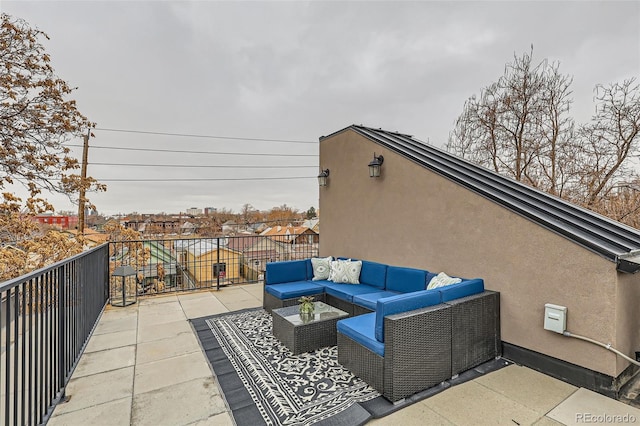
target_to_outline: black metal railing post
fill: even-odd
[[[216,238],[216,245],[217,249],[216,252],[217,256],[216,265],[214,266],[214,270],[216,274],[217,278],[216,289],[218,292],[220,289],[220,268],[221,270],[220,263],[220,238]],[[226,274],[226,270],[225,268],[225,272]]]
[[[3,402],[0,406],[0,425],[46,424],[56,405],[64,396],[66,386],[107,301],[108,245],[99,247],[50,266],[0,284],[0,342],[5,348],[5,359],[0,368],[0,376],[3,382]],[[93,274],[79,274],[80,270],[95,269]],[[88,327],[78,326],[81,321],[86,321]]]
[[[62,393],[64,398],[64,387],[62,384],[65,378],[66,356],[66,332],[65,313],[66,283],[69,271],[68,270],[69,265],[66,265],[58,269],[58,285],[59,289],[58,298],[58,358],[59,356],[58,365],[57,378],[55,387],[55,391],[62,389]]]

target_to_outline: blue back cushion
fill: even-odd
[[[298,281],[302,281],[307,279],[307,260],[297,260],[293,261],[287,261],[266,263],[266,285]]]
[[[484,290],[484,284],[483,279],[477,278],[475,279],[465,280],[460,283],[437,288],[441,295],[442,302],[445,302],[483,292]]]
[[[386,290],[395,291],[406,293],[418,291],[426,289],[426,275],[427,271],[411,268],[392,266],[387,267]]]
[[[369,261],[364,261],[363,259],[360,275],[360,283],[370,285],[381,289],[385,288],[387,269],[387,265]]]
[[[305,260],[306,264],[306,269],[307,273],[306,274],[306,278],[310,280],[314,277],[313,268],[311,261],[311,259],[307,259]]]
[[[378,299],[376,309],[375,337],[379,341],[384,343],[384,317],[386,316],[434,305],[441,303],[441,296],[439,292],[423,290],[407,294],[401,294],[385,298]]]

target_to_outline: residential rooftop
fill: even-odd
[[[49,425],[231,425],[235,424],[214,375],[191,327],[189,319],[262,306],[262,285],[258,283],[225,287],[220,290],[179,293],[140,298],[137,303],[123,308],[107,306],[95,329],[66,389],[67,402],[58,405],[49,421]],[[453,425],[478,424],[505,425],[568,425],[586,423],[588,418],[640,420],[640,409],[591,391],[574,386],[528,368],[514,364],[464,383],[457,385],[382,418],[370,421],[371,426],[436,424]]]

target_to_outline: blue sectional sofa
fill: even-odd
[[[436,274],[425,270],[389,265],[363,260],[358,285],[339,283],[326,280],[313,281],[314,274],[310,259],[268,263],[266,267],[263,303],[264,308],[270,312],[273,308],[295,305],[301,296],[313,296],[315,300],[322,301],[348,312],[351,316],[375,311],[379,299],[425,290],[427,285]],[[466,279],[447,290],[447,294],[455,294],[458,298],[483,291],[483,279]]]
[[[485,290],[483,279],[464,279],[459,283],[428,290],[427,285],[436,274],[420,269],[386,265],[363,260],[358,284],[346,284],[323,280],[314,281],[310,259],[293,261],[268,263],[266,268],[263,305],[269,311],[278,307],[296,305],[300,296],[310,296],[346,311],[351,316],[337,322],[338,359],[341,364],[368,383],[391,401],[396,401],[428,388],[500,355],[499,293]]]

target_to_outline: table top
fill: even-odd
[[[313,302],[315,306],[313,315],[302,317],[299,313],[299,305],[296,305],[272,310],[295,326],[311,324],[336,318],[344,318],[348,317],[348,313],[325,303],[315,301],[317,302]]]

